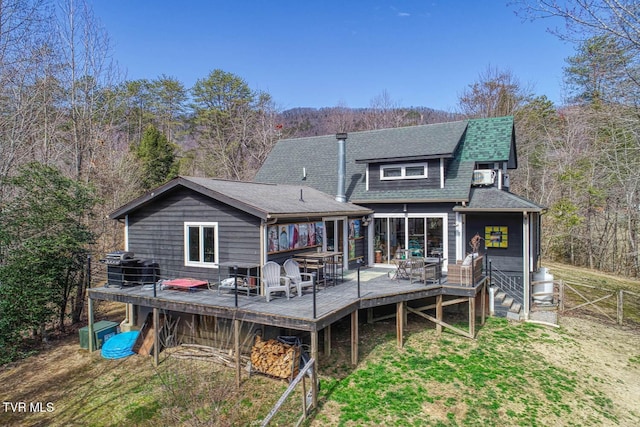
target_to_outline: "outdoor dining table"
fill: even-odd
[[[306,251],[308,252],[297,253],[295,257],[307,260],[317,261],[322,267],[323,279],[317,278],[317,282],[323,281],[326,284],[327,279],[331,279],[334,284],[337,278],[338,265],[342,252],[326,251]],[[306,263],[304,266],[306,272]]]
[[[407,258],[394,258],[393,262],[396,266],[396,270],[394,271],[393,280],[402,279],[409,279],[410,277],[411,259]]]

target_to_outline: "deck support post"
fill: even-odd
[[[159,316],[159,312],[158,308],[153,307],[153,312],[154,337],[153,356],[154,354],[154,365],[156,368],[159,364],[159,347],[160,349],[159,334],[160,325]]]
[[[396,302],[396,318],[397,340],[397,344],[398,348],[403,348],[404,330],[406,316],[405,311],[405,302]]]
[[[331,354],[331,325],[328,325],[328,326],[324,328],[324,355],[326,356],[330,356]]]
[[[314,366],[312,370],[312,378],[311,382],[312,392],[312,402],[313,408],[317,408],[318,403],[317,399],[318,389],[318,381],[319,363],[318,359],[319,353],[319,339],[317,330],[310,333],[311,339],[311,357],[315,362]]]
[[[358,343],[359,339],[358,324],[358,311],[356,308],[351,314],[351,357],[352,365],[357,365],[358,361]]]
[[[95,350],[94,345],[94,311],[93,302],[92,298],[88,298],[88,334],[89,340],[88,344],[89,352],[91,353]]]
[[[482,327],[485,323],[487,306],[487,300],[486,302],[487,294],[487,282],[485,281],[482,286],[481,293],[481,325]]]
[[[311,347],[311,358],[315,359],[316,361],[316,369],[317,367],[319,352],[319,341],[318,332],[313,330],[310,334],[311,341],[310,345]]]
[[[436,329],[437,335],[441,335],[442,331],[443,311],[443,295],[439,294],[436,298],[436,318],[438,321],[436,324]]]
[[[234,348],[235,352],[236,374],[236,385],[239,389],[241,382],[241,370],[240,347],[240,337],[241,323],[239,319],[234,319]]]
[[[476,297],[469,297],[469,333],[471,338],[475,338],[475,334],[476,308]]]

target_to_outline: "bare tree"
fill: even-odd
[[[407,125],[405,118],[406,114],[405,110],[400,108],[397,102],[392,99],[388,91],[385,90],[371,99],[369,109],[366,111],[364,119],[364,124],[367,130],[389,128],[393,128]]]
[[[325,124],[326,128],[320,131],[324,134],[332,134],[342,132],[350,132],[360,130],[357,121],[356,112],[348,107],[345,102],[341,101],[335,107],[325,108],[321,110],[326,116]]]
[[[556,27],[549,30],[564,39],[575,41],[584,41],[592,36],[603,35],[610,35],[621,42],[622,46],[626,45],[640,51],[640,4],[635,0],[565,0],[561,1],[555,0],[519,0],[511,3],[519,6],[524,16],[531,19],[538,19],[556,17],[563,19],[566,25],[562,28]]]
[[[480,73],[478,79],[475,83],[469,85],[459,96],[459,108],[461,113],[470,118],[483,118],[513,115],[517,109],[523,105],[531,96],[528,88],[524,87],[516,77],[508,70],[503,71],[493,67],[489,66],[485,71]]]
[[[39,101],[35,85],[41,74],[47,51],[43,49],[43,40],[47,40],[47,26],[48,20],[42,9],[43,1],[15,0],[1,0],[0,5],[0,112],[0,184],[0,201],[4,196],[3,180],[18,166],[30,160],[32,155],[30,151],[31,145],[36,137],[37,118],[34,114],[38,110],[37,105]]]
[[[73,175],[78,179],[88,181],[94,159],[95,146],[100,142],[99,131],[100,125],[107,121],[110,113],[108,105],[100,102],[103,90],[111,84],[117,71],[109,59],[110,46],[108,37],[95,18],[91,9],[85,0],[62,0],[59,11],[61,24],[59,28],[60,45],[64,61],[61,80],[67,92],[69,129],[67,137],[72,156]]]

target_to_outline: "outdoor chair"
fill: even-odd
[[[310,273],[305,273],[300,271],[300,266],[296,261],[292,259],[285,260],[284,267],[286,276],[291,280],[291,287],[295,286],[297,288],[298,296],[302,297],[302,288],[313,287],[313,275]]]
[[[290,295],[291,280],[287,277],[281,275],[281,267],[277,262],[269,261],[264,264],[261,279],[267,302],[270,302],[270,294],[276,292],[284,292],[288,300]]]
[[[413,283],[415,281],[422,282],[426,283],[425,270],[425,265],[424,258],[416,257],[411,257],[409,263],[409,275],[410,283]]]
[[[410,260],[410,266],[409,273],[411,284],[415,281],[422,282],[426,285],[430,283],[437,284],[435,283],[440,283],[441,272],[441,259],[437,258],[432,258],[412,257]]]
[[[315,258],[293,258],[294,262],[295,260],[301,268],[304,273],[315,273],[315,278],[314,280],[317,286],[321,285],[326,286],[325,267],[325,263],[321,259]]]
[[[448,268],[447,281],[451,284],[459,284],[463,286],[474,286],[478,280],[482,277],[482,269],[483,257],[482,255],[476,256],[469,254],[464,260],[459,260],[454,264],[450,264]]]
[[[344,277],[343,268],[343,255],[335,255],[328,259],[325,265],[325,271],[327,278],[335,285],[339,279],[341,283]]]

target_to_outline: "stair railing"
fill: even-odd
[[[500,270],[493,267],[491,261],[488,262],[489,268],[488,266],[490,281],[490,286],[496,286],[501,291],[518,303],[522,303],[522,287],[515,278],[506,274]]]

